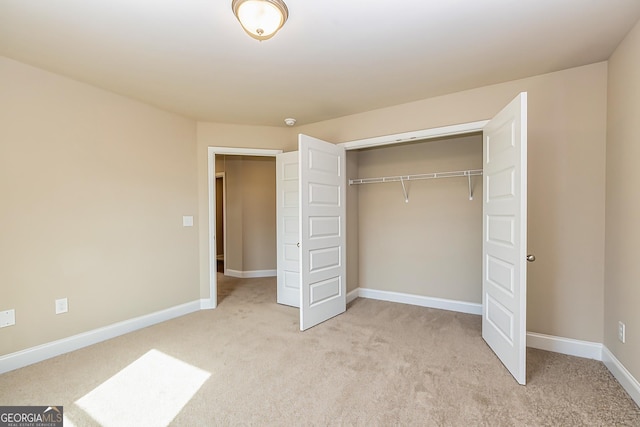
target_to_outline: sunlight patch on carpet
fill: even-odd
[[[211,374],[182,361],[174,358],[154,349],[148,352],[93,390],[75,402],[81,408],[100,424],[105,427],[126,425],[147,426],[155,426],[168,425],[195,394]]]

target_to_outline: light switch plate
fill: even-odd
[[[68,300],[67,298],[63,298],[61,299],[57,299],[55,302],[55,312],[56,314],[60,314],[68,312]]]
[[[9,309],[11,310],[0,311],[0,328],[15,325],[15,310],[13,309]]]
[[[183,216],[183,226],[186,227],[192,227],[194,223],[193,222],[193,216]]]

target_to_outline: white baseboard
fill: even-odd
[[[207,300],[198,300],[124,321],[65,338],[9,354],[0,356],[0,374],[10,371],[35,363],[94,344],[168,320],[200,310],[202,302]]]
[[[527,347],[539,349],[568,355],[592,359],[600,361],[602,360],[603,345],[599,343],[572,339],[531,332],[527,332]]]
[[[608,349],[605,345],[603,348],[602,354],[603,354],[602,360],[605,365],[635,402],[636,404],[640,406],[640,383]]]
[[[230,269],[226,269],[224,274],[228,276],[239,278],[254,278],[269,277],[273,277],[277,276],[277,270],[264,270],[242,271],[234,270]]]
[[[357,298],[359,293],[359,288],[357,288],[347,293],[346,298],[346,303],[348,304]]]
[[[482,315],[482,304],[423,296],[410,294],[364,288],[360,287],[358,290],[358,296],[360,297],[400,303],[447,310],[471,314]]]
[[[210,309],[214,309],[215,307],[213,303],[211,298],[207,299],[200,299],[200,309],[203,310]]]

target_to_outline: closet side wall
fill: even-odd
[[[482,213],[482,176],[471,177],[475,198],[470,201],[468,195],[468,179],[463,177],[405,182],[409,203],[405,202],[402,186],[400,182],[357,185],[359,206],[359,253],[360,287],[476,303],[481,303]],[[465,170],[482,168],[482,135],[477,135],[363,150],[359,152],[359,177],[364,178]]]
[[[358,288],[360,283],[359,272],[359,241],[359,200],[357,187],[348,185],[347,190],[347,267],[347,292],[350,292]],[[347,171],[347,180],[359,178],[359,157],[357,151],[347,151],[346,155],[347,163],[346,169]]]

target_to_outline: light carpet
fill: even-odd
[[[203,373],[183,407],[178,407],[170,424],[180,426],[252,425],[465,426],[640,426],[640,410],[601,362],[531,349],[527,353],[527,386],[519,386],[481,338],[481,320],[479,316],[359,298],[350,305],[346,313],[304,332],[299,331],[297,309],[276,304],[276,279],[236,279],[219,276],[219,308],[194,313],[5,374],[0,376],[0,405],[63,405],[68,425],[85,426],[100,424],[84,404],[88,399],[103,412],[123,412],[127,404],[148,412],[159,411],[170,390],[152,389],[168,382],[148,381],[147,392],[159,396],[151,401],[133,396],[124,402],[95,394],[115,377],[120,380],[152,350],[189,365]],[[175,370],[176,382],[186,375],[180,370]],[[134,425],[144,425],[145,417],[138,417]],[[163,375],[174,370],[157,368]],[[133,425],[113,415],[123,425]]]

